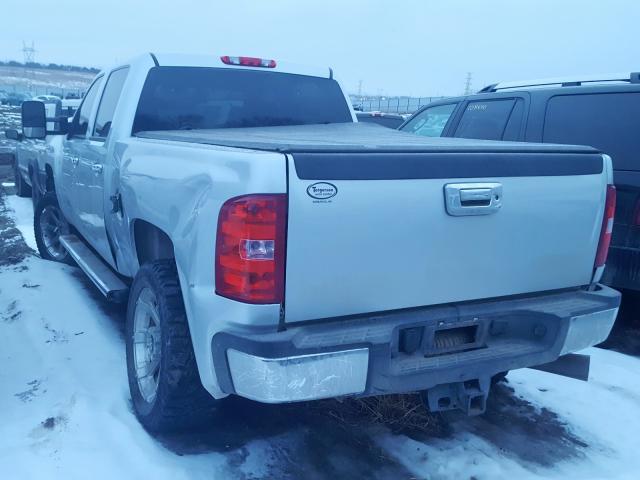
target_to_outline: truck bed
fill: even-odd
[[[281,153],[288,166],[288,214],[284,321],[288,323],[526,294],[585,286],[591,282],[602,219],[607,180],[602,155],[590,147],[442,138],[426,138],[365,123],[189,131],[145,132],[137,136],[162,141],[193,143]],[[468,192],[484,192],[482,200],[461,201]]]
[[[161,131],[138,132],[135,136],[142,138],[203,144],[256,150],[273,151],[285,153],[360,153],[364,152],[389,153],[405,152],[438,153],[472,152],[483,153],[597,153],[592,147],[512,142],[505,142],[452,138],[430,138],[390,129],[373,124],[363,123],[338,123],[336,124],[264,127],[256,128],[235,128],[207,130]]]

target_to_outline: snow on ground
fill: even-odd
[[[15,195],[6,197],[6,202],[9,208],[14,211],[14,218],[15,226],[19,229],[26,244],[35,251],[37,250],[33,228],[33,210],[31,198],[22,198]]]
[[[142,430],[130,408],[122,336],[123,310],[107,305],[76,268],[40,260],[35,253],[19,263],[0,268],[0,479],[125,479],[304,478],[474,479],[519,478],[634,479],[640,477],[640,358],[593,348],[591,381],[586,383],[527,369],[508,374],[509,384],[496,387],[485,416],[453,421],[447,433],[439,436],[393,434],[382,427],[347,426],[328,416],[309,415],[308,408],[297,406],[261,406],[249,402],[237,403],[207,431],[155,439]],[[4,199],[29,246],[35,248],[30,200],[9,196]],[[0,242],[13,243],[1,237],[2,232],[11,231],[11,219],[0,218]],[[0,256],[4,255],[4,243],[0,243]]]

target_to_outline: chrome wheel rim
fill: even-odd
[[[146,287],[141,290],[136,302],[134,313],[133,354],[135,373],[140,394],[146,402],[152,403],[157,394],[160,371],[161,347],[161,334],[157,298],[150,288]]]
[[[68,225],[61,212],[56,206],[49,205],[44,208],[39,219],[43,243],[48,254],[55,260],[59,260],[65,257],[67,253],[60,241],[60,236],[68,233]]]

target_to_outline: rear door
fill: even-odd
[[[81,228],[85,236],[99,253],[113,265],[113,257],[105,224],[105,217],[110,209],[110,205],[105,202],[105,176],[110,165],[106,161],[111,144],[109,137],[114,116],[129,69],[125,66],[110,73],[101,96],[91,134],[86,143],[80,165],[81,175],[84,179],[85,189],[84,187],[85,196],[83,201],[77,208],[81,210]]]
[[[79,167],[81,159],[85,155],[88,142],[87,138],[90,119],[97,101],[98,93],[102,83],[102,77],[98,77],[88,90],[70,125],[70,131],[63,144],[63,150],[60,181],[60,185],[56,185],[60,205],[67,219],[77,228],[80,223],[80,210],[76,207],[82,204],[82,199],[86,196],[84,179],[80,175]]]
[[[289,322],[399,309],[574,287],[590,283],[601,226],[606,187],[602,158],[599,154],[437,153],[293,153],[289,161],[289,216],[287,246],[285,320]]]

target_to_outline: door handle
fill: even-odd
[[[449,215],[456,216],[486,215],[498,212],[502,206],[502,184],[498,183],[469,183],[467,184],[448,184],[444,186],[445,196],[445,204],[446,210]]]
[[[91,170],[97,174],[98,174],[102,173],[103,169],[103,165],[101,164],[95,163],[91,165]]]

